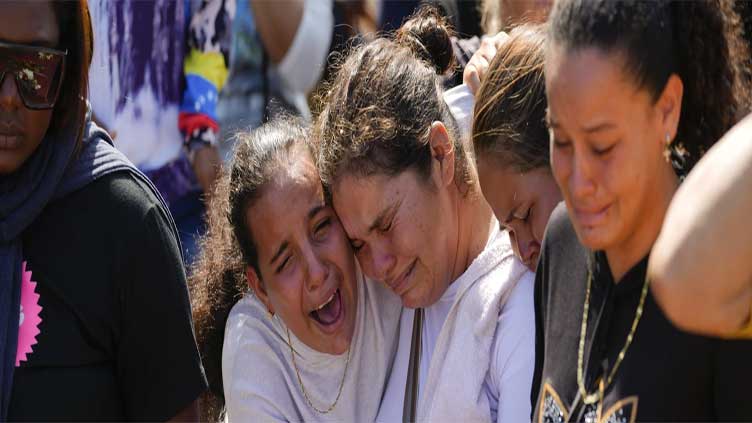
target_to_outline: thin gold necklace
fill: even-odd
[[[578,356],[577,379],[579,392],[585,404],[592,404],[603,400],[604,391],[611,383],[627,351],[633,340],[635,332],[643,312],[644,303],[648,292],[649,281],[646,275],[641,294],[632,325],[623,347],[619,353],[615,362],[604,384],[601,376],[598,391],[590,394],[587,393],[583,380],[583,366],[584,346],[587,329],[587,322],[589,307],[590,293],[592,281],[592,273],[588,265],[588,277],[587,281],[581,329],[579,341]]]
[[[350,358],[350,347],[348,347],[346,362],[342,378],[337,395],[334,401],[327,409],[321,410],[313,404],[305,388],[295,360],[295,353],[292,347],[289,328],[286,327],[288,345],[290,348],[293,366],[302,392],[309,406],[315,411],[321,414],[328,414],[334,409],[337,404],[342,392],[346,376]]]

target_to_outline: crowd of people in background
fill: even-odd
[[[486,421],[491,422],[752,421],[752,233],[745,228],[752,201],[752,100],[751,5],[728,0],[274,0],[0,1],[0,421]]]

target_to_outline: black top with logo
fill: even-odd
[[[19,332],[36,334],[15,370],[9,413],[9,421],[118,421],[131,420],[166,421],[193,402],[206,386],[193,332],[185,276],[175,235],[169,224],[167,212],[147,185],[126,172],[118,172],[106,176],[48,206],[23,235],[23,252],[28,279],[35,283],[32,301],[22,293],[22,325]]]
[[[549,223],[536,276],[535,300],[536,312],[536,360],[532,396],[534,422],[586,421],[591,422],[680,421],[752,421],[752,341],[728,341],[708,338],[682,332],[669,322],[649,291],[633,340],[611,384],[603,390],[602,405],[584,405],[577,384],[578,350],[588,272],[592,268],[591,296],[583,359],[585,389],[588,394],[598,392],[598,380],[609,373],[630,332],[646,275],[647,256],[630,269],[618,284],[614,283],[604,252],[591,253],[580,244],[563,203],[555,210]]]

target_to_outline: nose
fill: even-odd
[[[11,110],[19,107],[21,103],[15,80],[10,72],[6,72],[0,83],[0,109],[7,110]]]
[[[531,239],[518,247],[520,253],[521,259],[526,265],[532,269],[536,266],[535,257],[539,250],[538,243]]]
[[[327,261],[318,252],[313,249],[309,249],[304,255],[306,261],[307,269],[306,288],[308,292],[313,292],[321,288],[329,277],[329,267]]]
[[[514,235],[511,239],[514,243],[515,251],[523,263],[527,264],[531,262],[537,250],[536,242],[525,228],[521,228],[515,232]]]
[[[371,243],[369,247],[368,267],[370,268],[371,277],[382,282],[387,280],[387,279],[393,272],[396,262],[396,258],[383,242],[378,242]]]
[[[573,157],[572,170],[569,179],[570,191],[574,198],[580,198],[592,195],[595,191],[595,184],[593,181],[593,164],[591,159],[583,152],[577,152]]]

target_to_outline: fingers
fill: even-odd
[[[467,85],[472,93],[475,95],[479,89],[482,81],[490,66],[490,64],[498,50],[509,37],[506,33],[501,32],[492,37],[484,37],[481,41],[479,49],[475,52],[466,66],[463,75],[463,83]]]
[[[497,50],[500,49],[503,44],[509,39],[509,35],[505,32],[502,31],[492,37],[492,41],[494,44]]]
[[[465,69],[463,75],[463,84],[467,85],[473,95],[475,95],[479,89],[481,81],[479,73],[475,66],[476,65],[468,64]]]

